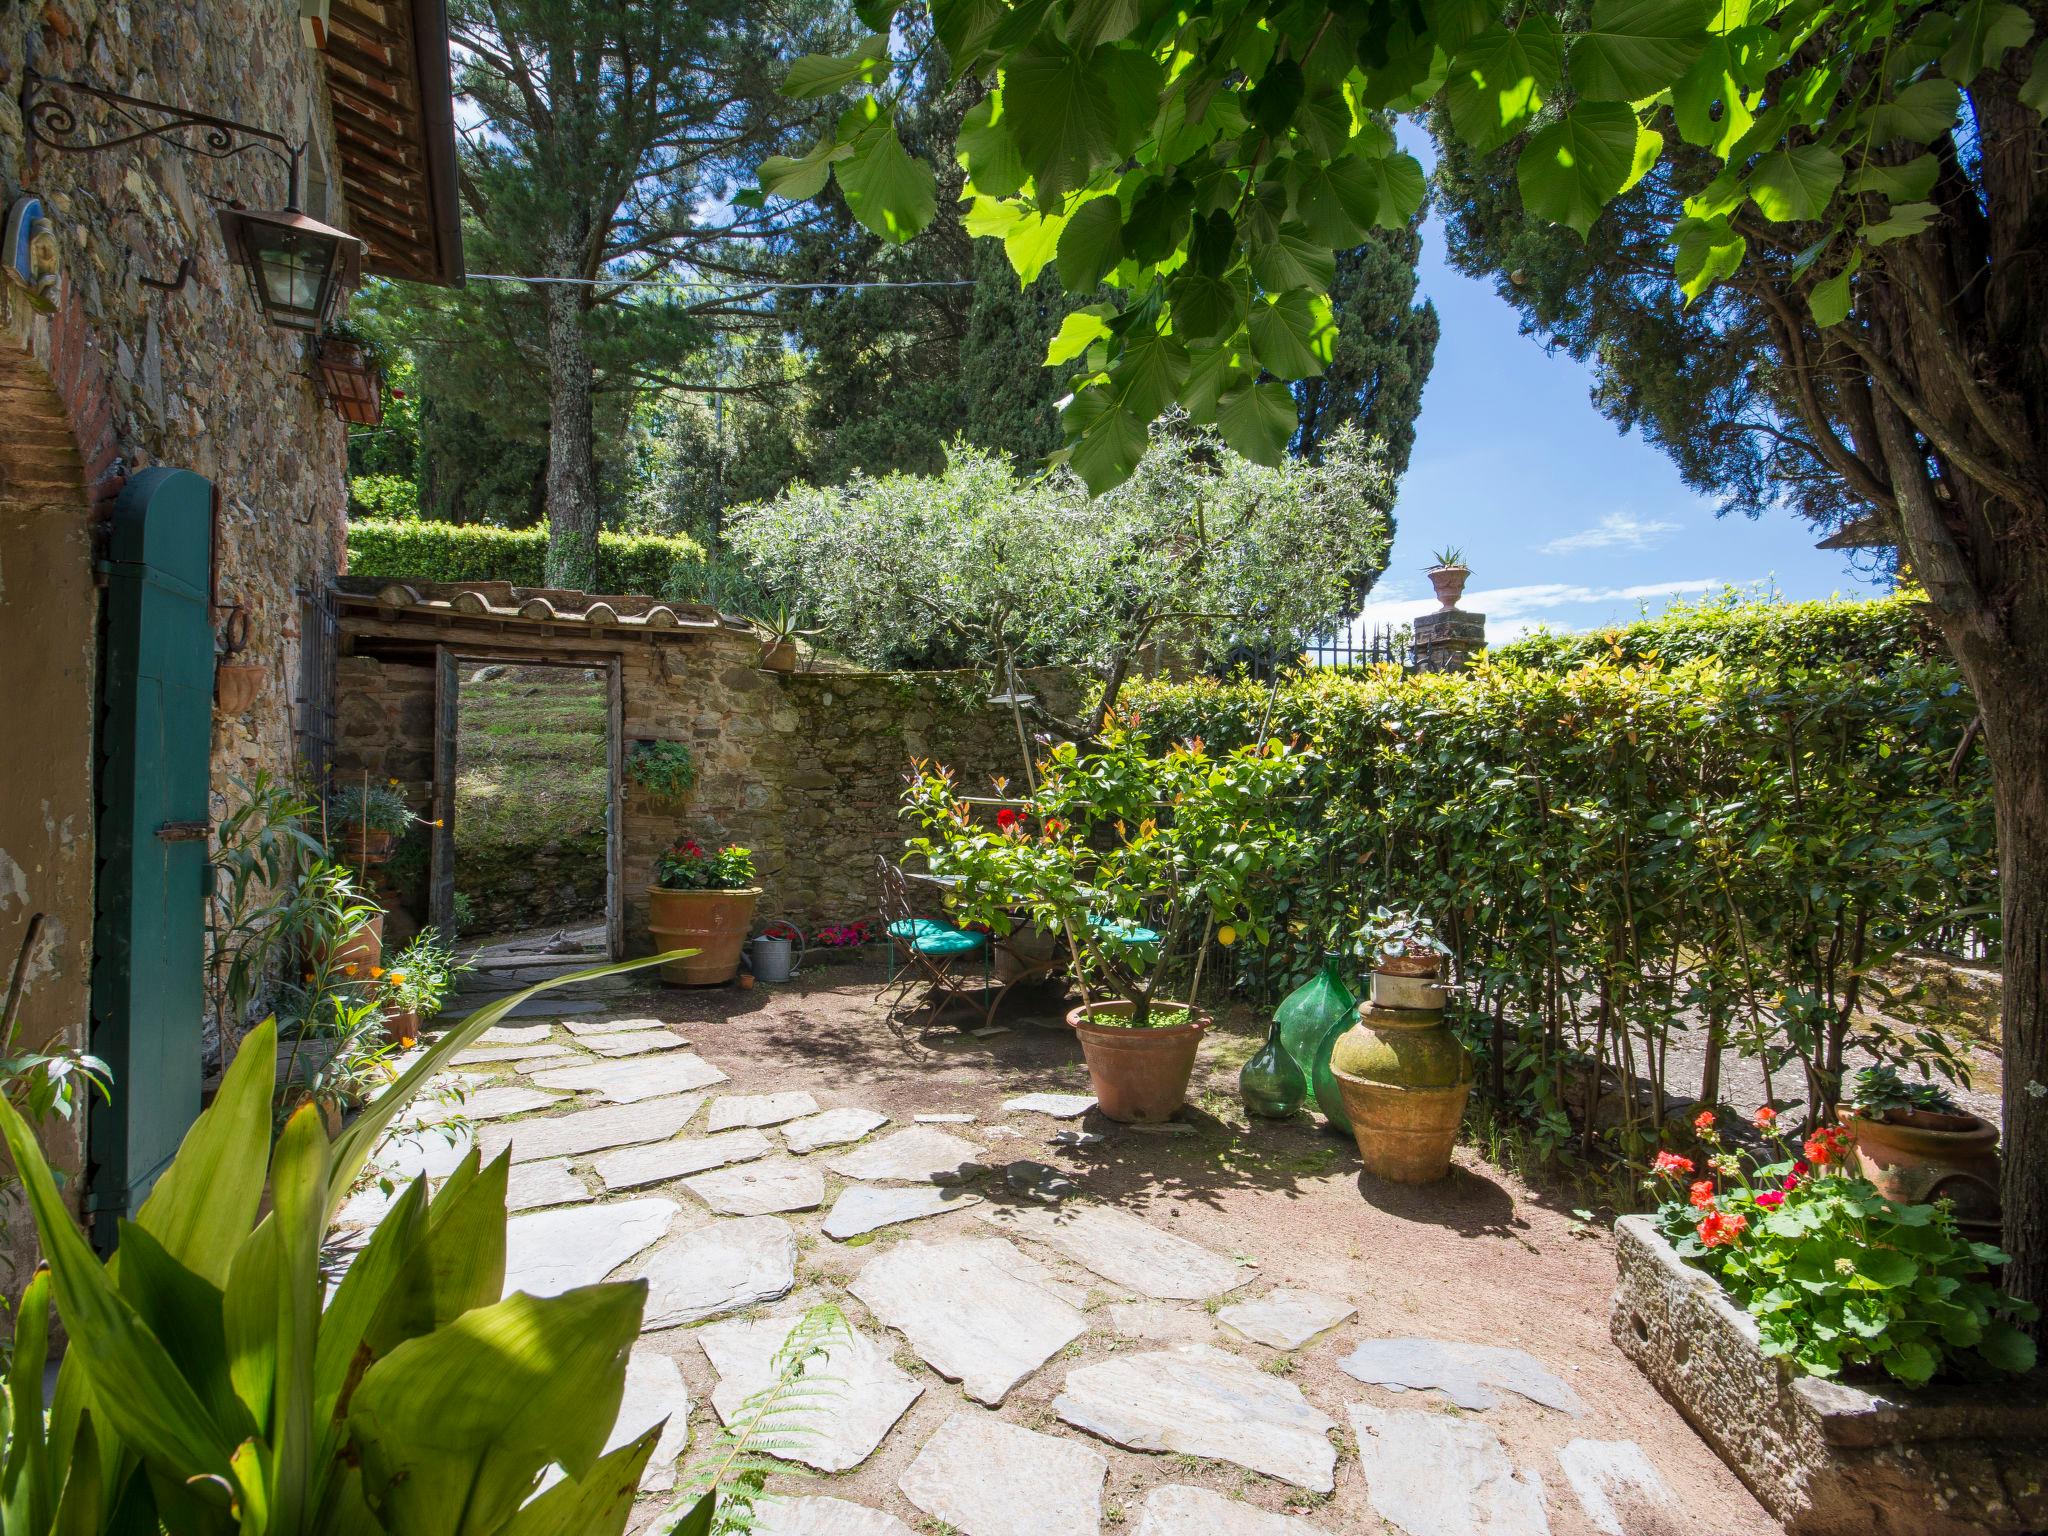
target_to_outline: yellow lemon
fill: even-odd
[[[1224,947],[1229,947],[1235,944],[1238,935],[1234,926],[1226,924],[1220,927],[1216,932],[1217,942]]]

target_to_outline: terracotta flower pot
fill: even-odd
[[[764,648],[758,666],[763,669],[780,673],[793,673],[797,668],[799,657],[796,642],[790,639],[786,639]]]
[[[1374,963],[1375,973],[1396,977],[1429,978],[1439,975],[1444,957],[1432,952],[1420,954],[1381,955]]]
[[[1330,1071],[1340,1085],[1365,1170],[1378,1177],[1405,1183],[1431,1182],[1446,1176],[1471,1085],[1470,1057],[1436,1012],[1383,1010],[1368,1003],[1359,1009],[1358,1022],[1335,1042]]]
[[[1986,1119],[1970,1113],[1949,1114],[1925,1110],[1893,1109],[1878,1118],[1867,1118],[1845,1109],[1839,1119],[1854,1137],[1857,1168],[1886,1199],[1903,1204],[1926,1204],[1945,1197],[1955,1202],[1957,1220],[1967,1226],[1994,1233],[2000,1222],[1998,1128]]]
[[[402,1012],[387,1014],[383,1021],[382,1028],[387,1039],[402,1048],[410,1048],[418,1042],[421,1026],[421,1019],[417,1010],[409,1009]]]
[[[388,860],[395,846],[396,834],[388,831],[368,830],[353,826],[346,834],[345,849],[351,861],[357,868],[367,868],[382,864]]]
[[[1079,1037],[1099,1109],[1110,1118],[1126,1123],[1155,1124],[1168,1120],[1182,1107],[1202,1036],[1213,1020],[1176,1002],[1153,1004],[1153,1017],[1178,1017],[1185,1022],[1141,1027],[1096,1021],[1129,1018],[1133,1004],[1122,999],[1081,1005],[1067,1013],[1067,1022]]]
[[[1463,592],[1470,575],[1469,569],[1461,566],[1447,566],[1430,569],[1427,573],[1434,592],[1442,608],[1447,610],[1455,608]]]
[[[734,979],[761,892],[759,888],[728,890],[674,890],[651,886],[649,928],[656,952],[693,948],[697,954],[661,966],[660,977],[671,984],[697,986],[724,984]]]
[[[259,696],[267,671],[263,666],[243,663],[219,663],[215,669],[215,698],[217,712],[225,716],[234,717],[245,713]]]
[[[352,963],[364,972],[380,964],[382,956],[382,935],[385,915],[380,912],[349,938],[323,952],[326,966],[330,972],[339,972]]]

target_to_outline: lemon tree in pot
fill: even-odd
[[[712,852],[685,834],[659,857],[656,885],[650,888],[650,930],[657,949],[695,951],[689,955],[661,966],[660,976],[669,983],[695,986],[724,984],[733,980],[761,891],[754,885],[755,867],[750,850],[732,844]]]
[[[1290,803],[1300,772],[1301,757],[1277,741],[1212,756],[1197,739],[1150,757],[1129,735],[1112,731],[1096,751],[1062,743],[1038,765],[1036,788],[1026,802],[992,826],[976,821],[947,769],[921,763],[906,792],[905,814],[924,831],[908,843],[936,876],[950,879],[956,919],[1003,936],[1022,926],[1064,936],[1085,1000],[1067,1016],[1080,1039],[1098,1104],[1112,1118],[1140,1123],[1165,1121],[1181,1107],[1208,1017],[1195,1005],[1210,939],[1229,946],[1242,934],[1264,943],[1274,904],[1285,890],[1301,846]]]

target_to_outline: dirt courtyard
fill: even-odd
[[[1257,1270],[1241,1297],[1284,1286],[1319,1292],[1356,1305],[1357,1315],[1287,1355],[1243,1339],[1215,1321],[1216,1303],[1183,1304],[1149,1340],[1111,1326],[1110,1305],[1131,1299],[1071,1263],[1053,1267],[1090,1291],[1090,1332],[1018,1384],[996,1411],[1005,1421],[1082,1440],[1111,1460],[1103,1529],[1135,1528],[1146,1491],[1162,1483],[1193,1483],[1308,1520],[1334,1534],[1393,1532],[1370,1507],[1346,1406],[1456,1411],[1438,1395],[1363,1385],[1335,1364],[1364,1338],[1416,1336],[1523,1348],[1567,1381],[1587,1406],[1577,1419],[1513,1396],[1475,1418],[1499,1435],[1523,1476],[1541,1476],[1551,1530],[1561,1536],[1594,1536],[1556,1461],[1570,1439],[1635,1440],[1677,1495],[1676,1508],[1630,1515],[1628,1536],[1760,1536],[1778,1527],[1680,1416],[1608,1342],[1608,1306],[1616,1272],[1611,1238],[1600,1224],[1574,1216],[1575,1195],[1536,1189],[1462,1145],[1447,1181],[1415,1189],[1365,1177],[1349,1143],[1325,1132],[1311,1110],[1288,1123],[1246,1122],[1236,1094],[1236,1069],[1263,1037],[1265,1020],[1245,1008],[1225,1009],[1204,1048],[1182,1127],[1150,1131],[1117,1126],[1093,1112],[1077,1123],[1003,1110],[1004,1099],[1037,1091],[1088,1092],[1087,1074],[1055,993],[1013,998],[998,1017],[1006,1031],[980,1038],[965,1030],[979,1021],[958,1008],[937,1025],[884,1018],[878,966],[813,965],[788,985],[686,991],[637,979],[607,999],[607,1010],[660,1018],[732,1079],[721,1091],[752,1094],[808,1089],[822,1105],[871,1108],[906,1126],[918,1115],[973,1114],[974,1121],[944,1127],[985,1145],[996,1171],[974,1187],[992,1204],[1008,1201],[1000,1165],[1031,1158],[1058,1168],[1080,1187],[1073,1200],[1108,1202]],[[1215,1460],[1132,1452],[1061,1423],[1051,1406],[1071,1367],[1184,1341],[1209,1343],[1256,1360],[1340,1423],[1336,1491],[1318,1496]],[[916,1531],[945,1531],[898,1493],[897,1479],[931,1433],[966,1402],[959,1386],[937,1375],[843,1288],[888,1243],[990,1235],[965,1209],[836,1242],[813,1230],[801,1235],[797,1290],[841,1303],[858,1328],[877,1334],[925,1390],[872,1456],[852,1471],[771,1482],[791,1495],[826,1494],[892,1513]],[[679,1363],[695,1406],[692,1456],[708,1442],[712,1371],[686,1329],[647,1336]],[[1088,1146],[1058,1145],[1054,1136],[1078,1127],[1104,1136]]]

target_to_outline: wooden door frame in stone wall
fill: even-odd
[[[546,666],[590,670],[591,661],[565,661],[508,649],[441,644],[435,647],[435,680],[431,847],[428,921],[447,933],[453,932],[455,881],[455,792],[459,761],[457,734],[462,665]],[[607,681],[606,744],[607,774],[606,876],[606,948],[609,961],[625,959],[625,902],[623,886],[623,659],[615,652],[603,660]]]

